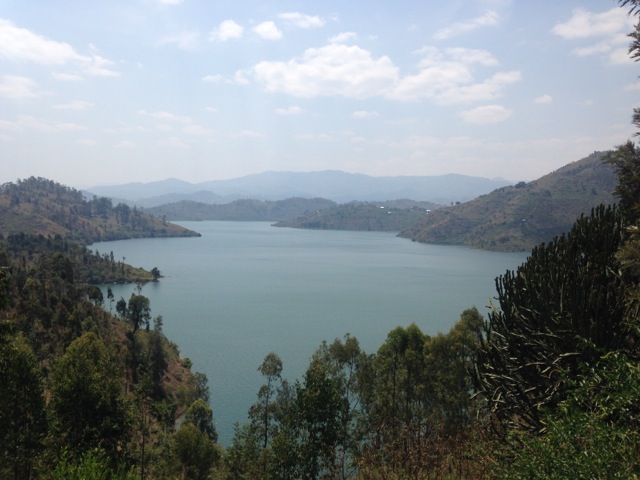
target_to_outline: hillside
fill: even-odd
[[[147,208],[186,200],[220,204],[246,198],[275,201],[294,197],[311,198],[324,198],[340,203],[355,201],[382,201],[395,198],[409,198],[413,200],[448,204],[452,202],[469,200],[508,184],[505,180],[451,174],[435,176],[389,176],[379,177],[335,171],[319,171],[315,172],[265,172],[233,179],[208,181],[194,184],[174,179],[145,183],[132,183],[114,186],[101,186],[88,189],[91,194],[122,200],[132,205]]]
[[[0,235],[5,238],[14,234],[40,235],[47,237],[61,236],[67,240],[88,244],[92,242],[144,237],[196,236],[200,234],[164,221],[124,204],[113,205],[111,199],[95,197],[91,200],[86,200],[81,192],[46,179],[32,177],[15,183],[8,183],[0,186]]]
[[[328,209],[310,213],[292,220],[278,222],[273,226],[309,229],[385,231],[399,231],[417,222],[430,211],[440,207],[436,204],[427,202],[400,201],[363,203],[359,202],[353,202],[346,204],[338,205]]]
[[[192,221],[209,220],[258,221],[276,221],[294,218],[307,212],[314,212],[336,206],[334,201],[323,199],[290,198],[285,200],[273,201],[245,200],[237,200],[223,205],[212,205],[204,203],[184,200],[179,202],[146,209],[145,212],[170,220],[188,220]]]
[[[608,204],[616,202],[611,192],[617,184],[617,178],[611,166],[602,162],[605,152],[594,152],[593,154],[534,181],[501,188],[466,203],[440,209],[432,212],[418,223],[403,230],[400,236],[427,243],[460,244],[485,249],[505,251],[520,251],[527,250],[540,243],[549,241],[555,236],[568,231],[574,221],[583,213],[588,213],[593,207],[602,203]]]

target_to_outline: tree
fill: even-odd
[[[145,326],[148,330],[151,317],[151,312],[149,299],[143,295],[132,293],[128,303],[126,313],[127,319],[133,327],[134,334],[141,326]]]
[[[202,480],[209,478],[211,470],[219,460],[220,455],[213,441],[209,439],[207,435],[202,433],[193,423],[184,423],[175,435],[174,440],[173,451],[181,466],[182,473],[185,479]]]
[[[54,420],[54,434],[61,447],[66,445],[74,457],[93,448],[102,448],[112,458],[116,458],[119,450],[127,441],[130,431],[130,420],[126,403],[122,395],[121,368],[104,343],[93,333],[86,333],[71,343],[64,355],[53,364],[49,380],[51,397],[50,404]]]
[[[41,373],[32,350],[22,337],[7,342],[0,340],[0,376],[2,383],[0,390],[0,478],[30,479],[34,461],[42,449],[42,441],[47,428]]]
[[[272,429],[271,425],[276,405],[272,403],[272,399],[275,393],[275,382],[281,378],[282,366],[282,362],[279,356],[271,351],[265,358],[258,370],[266,379],[267,383],[261,387],[258,394],[259,402],[253,406],[249,416],[254,419],[254,423],[257,429],[261,433],[263,449],[267,448],[269,441],[269,436]]]
[[[523,427],[538,431],[545,430],[539,414],[542,408],[553,408],[565,395],[564,375],[575,371],[581,363],[595,363],[603,352],[624,348],[627,344],[630,331],[625,321],[624,308],[624,290],[615,254],[620,245],[623,231],[622,217],[618,208],[600,206],[592,211],[591,216],[583,216],[577,220],[569,233],[533,249],[527,261],[514,272],[508,272],[496,280],[500,308],[490,312],[486,328],[486,338],[480,350],[475,377],[475,384],[489,402],[493,411],[504,420],[516,422]]]
[[[196,426],[200,432],[207,436],[211,441],[216,442],[218,437],[213,420],[213,412],[210,406],[203,399],[196,399],[187,410],[184,421],[186,423],[190,423]]]

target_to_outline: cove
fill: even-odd
[[[177,222],[200,233],[202,237],[138,239],[94,244],[91,248],[102,253],[113,252],[116,259],[147,269],[158,267],[164,277],[158,282],[144,285],[141,293],[150,299],[153,316],[163,316],[165,333],[193,363],[193,369],[208,376],[215,421],[221,444],[229,445],[233,436],[233,424],[244,422],[263,379],[256,370],[268,352],[275,352],[283,359],[283,376],[292,381],[302,377],[312,354],[323,340],[330,342],[349,333],[360,341],[361,349],[374,354],[394,327],[415,323],[428,335],[449,331],[464,309],[474,306],[484,315],[495,292],[494,278],[521,265],[529,254],[488,252],[457,246],[425,245],[396,237],[394,233],[380,232],[326,231],[275,228],[266,222],[211,222]],[[122,297],[128,300],[135,285],[111,285],[116,300]]]

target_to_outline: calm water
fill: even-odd
[[[393,233],[320,231],[275,228],[264,222],[179,222],[203,235],[199,238],[145,239],[98,243],[91,247],[102,253],[113,252],[116,258],[147,269],[158,267],[164,276],[159,283],[145,285],[141,293],[150,298],[153,316],[162,315],[166,334],[194,364],[193,370],[207,374],[212,395],[211,401],[221,442],[228,445],[233,435],[233,423],[245,421],[248,408],[254,402],[262,379],[257,370],[266,354],[274,350],[284,362],[284,375],[291,380],[302,376],[313,352],[323,340],[332,341],[348,333],[358,338],[364,351],[374,353],[392,328],[416,323],[427,335],[448,331],[465,308],[476,306],[484,314],[490,298],[495,295],[494,279],[508,269],[514,269],[526,259],[525,254],[487,252],[460,247],[425,245],[398,238]],[[134,286],[113,285],[115,298],[129,298]]]

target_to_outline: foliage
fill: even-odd
[[[618,268],[615,253],[619,248],[623,229],[619,209],[602,206],[594,210],[590,216],[578,219],[569,233],[534,249],[528,259],[515,273],[508,272],[496,280],[500,308],[490,313],[476,371],[476,385],[489,402],[493,411],[503,419],[518,422],[521,426],[541,431],[545,428],[539,414],[542,408],[553,408],[565,395],[565,377],[575,372],[582,363],[595,363],[602,352],[625,347],[630,331],[625,321],[623,284],[617,272]]]
[[[180,463],[183,477],[184,479],[203,480],[209,477],[210,472],[213,467],[220,459],[220,453],[216,447],[214,442],[204,433],[199,430],[197,426],[192,423],[184,423],[175,435],[174,440],[173,452]]]
[[[399,235],[420,242],[451,244],[462,244],[484,249],[507,251],[525,251],[568,231],[577,217],[588,212],[597,205],[614,203],[612,192],[616,184],[616,176],[612,166],[602,163],[605,152],[596,152],[587,158],[580,160],[527,184],[500,188],[491,193],[462,204],[433,211],[416,224],[402,231]]]
[[[26,179],[0,186],[0,234],[5,237],[11,234],[41,234],[45,237],[59,235],[68,240],[86,244],[99,241],[144,237],[193,236],[198,234],[179,226],[165,222],[137,209],[121,204],[114,207],[110,199],[95,197],[91,200],[85,200],[81,191],[41,178],[30,177]]]
[[[585,367],[577,376],[566,379],[572,391],[555,409],[544,411],[542,415],[547,428],[546,434],[533,436],[514,431],[513,447],[505,453],[496,472],[500,478],[511,479],[583,478],[604,479],[622,479],[637,478],[640,474],[640,461],[637,454],[640,449],[640,407],[637,401],[640,396],[640,365],[620,352],[612,352],[603,357],[596,367]]]
[[[376,231],[399,231],[414,224],[424,217],[427,211],[439,208],[439,205],[428,202],[416,202],[410,207],[395,207],[394,202],[376,203],[368,203],[352,202],[346,204],[338,205],[318,211],[312,211],[291,220],[278,222],[274,226],[313,229],[353,230]]]
[[[41,374],[36,358],[26,341],[21,336],[11,340],[0,338],[0,376],[2,383],[0,390],[0,478],[26,479],[30,477],[34,461],[43,448],[43,440],[46,430],[45,407]]]
[[[64,451],[59,461],[55,467],[50,473],[51,480],[131,480],[138,479],[136,475],[126,469],[123,465],[119,465],[114,471],[111,466],[108,456],[102,450],[96,449],[83,453],[79,459],[74,460],[68,451]]]
[[[51,396],[51,407],[54,418],[54,435],[61,446],[66,446],[73,452],[82,452],[97,448],[102,448],[109,457],[115,459],[126,437],[130,422],[127,405],[122,395],[123,385],[119,367],[113,354],[94,333],[86,333],[74,341],[63,356],[56,360],[53,365],[49,381]]]

